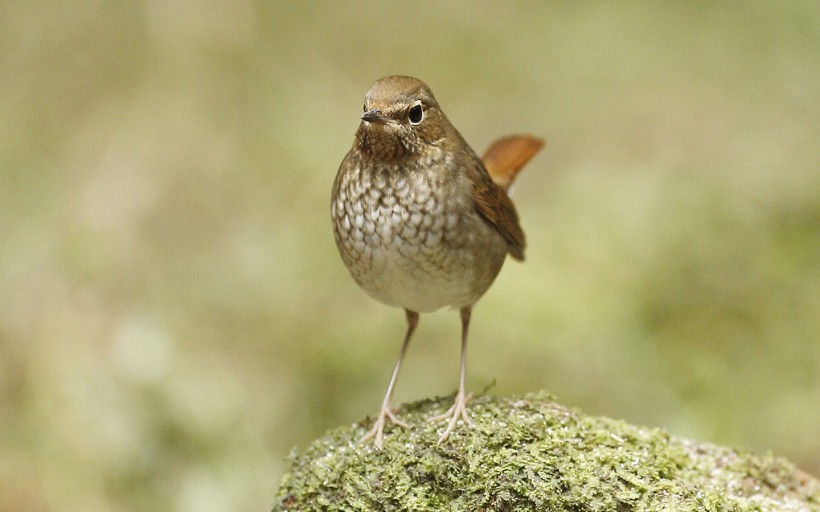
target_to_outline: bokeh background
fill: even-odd
[[[469,388],[507,395],[546,388],[565,404],[698,439],[782,454],[817,476],[820,470],[820,3],[815,1],[677,2],[464,2],[74,1],[44,3],[9,0],[0,5],[0,509],[8,511],[264,510],[269,507],[290,453],[331,428],[376,413],[405,328],[403,313],[374,302],[356,287],[336,253],[329,221],[329,190],[338,165],[352,142],[364,94],[375,79],[390,74],[411,74],[428,82],[453,123],[480,153],[497,136],[524,131],[547,137],[550,146],[521,175],[514,195],[529,242],[526,264],[509,263],[474,311],[469,356]],[[395,393],[398,402],[452,393],[457,385],[459,324],[456,312],[424,315]]]

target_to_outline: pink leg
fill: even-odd
[[[467,413],[466,404],[470,397],[465,391],[466,358],[468,330],[471,314],[471,306],[466,306],[461,309],[462,333],[461,358],[459,382],[459,386],[453,406],[449,410],[443,414],[432,418],[431,420],[449,419],[447,426],[438,441],[438,445],[444,442],[455,427],[459,419],[463,419],[466,424],[472,426],[472,423]]]
[[[380,411],[373,428],[362,438],[360,443],[372,438],[377,449],[381,449],[383,444],[383,434],[384,428],[389,419],[391,423],[406,427],[408,425],[397,418],[390,402],[400,369],[402,361],[413,333],[418,324],[419,313],[405,309],[408,326],[407,332],[392,374]]]

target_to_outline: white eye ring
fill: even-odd
[[[410,109],[408,114],[408,118],[411,124],[416,125],[420,124],[423,120],[424,114],[421,103],[417,103]]]

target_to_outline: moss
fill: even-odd
[[[412,426],[408,429],[394,427],[387,432],[383,451],[377,451],[371,443],[357,443],[369,426],[369,421],[334,430],[311,444],[303,454],[293,457],[291,469],[283,478],[273,510],[414,511],[448,510],[541,511],[820,511],[820,483],[785,460],[675,437],[662,430],[638,427],[608,418],[588,416],[559,404],[548,394],[533,394],[515,398],[482,396],[473,400],[469,406],[474,428],[460,425],[442,446],[435,445],[444,423],[426,421],[450,407],[450,398],[421,401],[403,406],[401,418]]]

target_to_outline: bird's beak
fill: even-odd
[[[373,123],[382,125],[388,122],[388,118],[384,116],[380,110],[376,109],[362,113],[361,119],[369,123]]]

